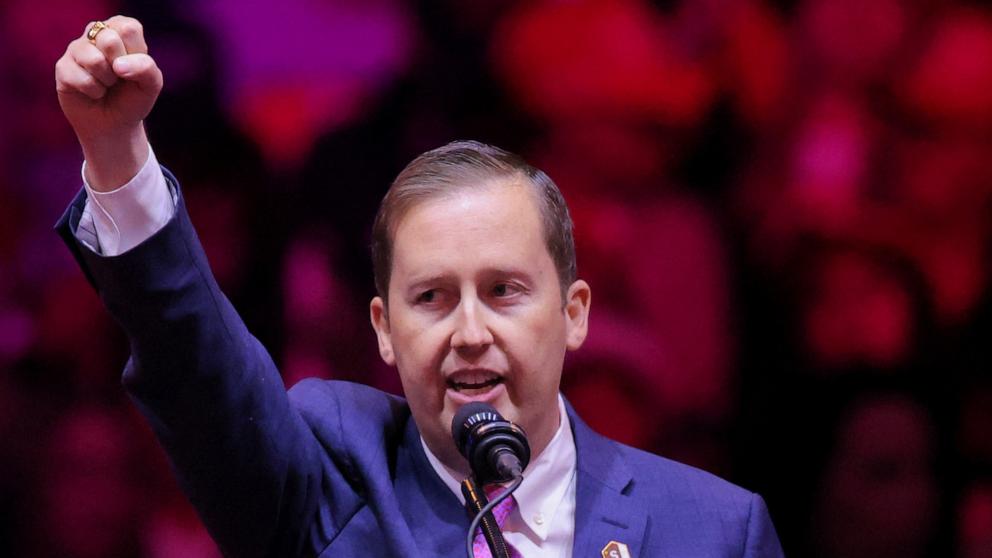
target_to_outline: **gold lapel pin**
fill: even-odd
[[[602,549],[601,554],[603,558],[631,558],[631,556],[627,545],[616,541],[611,541]]]

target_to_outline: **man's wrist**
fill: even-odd
[[[86,139],[79,137],[85,160],[85,179],[90,188],[98,192],[106,192],[114,190],[124,185],[138,173],[148,158],[149,146],[143,125],[140,124],[134,128],[121,134],[105,135],[100,138]]]
[[[168,223],[175,211],[175,198],[163,174],[151,146],[146,146],[147,158],[135,176],[116,189],[105,192],[95,191],[88,182],[85,162],[83,171],[84,183],[88,196],[80,223],[82,229],[84,220],[89,219],[93,238],[84,238],[78,234],[76,235],[95,251],[105,256],[116,256],[129,250],[149,238]]]

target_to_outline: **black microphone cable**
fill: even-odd
[[[473,547],[476,529],[482,524],[485,537],[495,558],[509,558],[507,549],[498,525],[494,525],[494,521],[485,519],[497,505],[513,494],[523,481],[523,472],[530,460],[530,448],[525,433],[521,428],[505,419],[491,405],[480,402],[471,402],[461,407],[452,419],[452,437],[458,450],[468,462],[473,475],[463,483],[463,490],[466,494],[466,503],[471,502],[474,510],[481,501],[474,488],[475,481],[479,486],[513,480],[505,491],[476,512],[466,537],[466,549],[468,558],[474,558]]]
[[[486,504],[476,515],[470,525],[466,539],[466,556],[469,558],[474,558],[474,547],[475,532],[482,520],[488,514],[507,498],[519,487],[523,480],[523,475],[518,475],[512,482],[500,495]],[[509,558],[509,554],[504,542],[503,546],[496,549],[493,558]],[[486,534],[487,541],[490,541],[494,539],[491,534]]]

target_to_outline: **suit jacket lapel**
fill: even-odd
[[[424,453],[419,432],[412,417],[406,427],[402,445],[397,455],[396,492],[400,507],[414,539],[423,556],[464,556],[465,538],[470,522],[467,512],[457,498],[437,475]]]
[[[632,558],[640,555],[648,514],[626,495],[634,478],[613,442],[593,432],[576,414],[566,400],[566,407],[575,439],[577,460],[575,531],[572,557],[601,557],[601,552],[611,541],[626,544]],[[396,493],[401,508],[416,544],[424,556],[461,556],[469,521],[468,515],[456,497],[438,477],[423,452],[419,433],[412,418],[408,422],[397,456]]]
[[[634,501],[625,494],[634,480],[621,454],[611,441],[595,433],[579,419],[571,405],[566,402],[566,407],[571,423],[576,446],[577,463],[575,528],[573,556],[577,558],[589,556],[600,557],[603,549],[612,541],[627,545],[631,557],[639,556],[646,527],[647,514],[636,506]]]

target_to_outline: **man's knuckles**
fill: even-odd
[[[109,27],[115,31],[126,45],[132,45],[143,49],[144,42],[143,31],[143,25],[136,19],[119,15],[113,17],[107,22]]]
[[[99,34],[96,39],[96,47],[108,56],[119,55],[126,53],[121,36],[116,30],[108,27]]]
[[[109,87],[115,85],[117,78],[126,76],[126,80],[139,82],[143,87],[150,86],[160,90],[163,81],[161,73],[155,62],[147,53],[143,35],[143,26],[137,19],[118,15],[104,21],[108,26],[98,33],[94,41],[89,40],[86,33],[70,42],[64,54],[55,64],[56,84],[59,93],[78,93],[96,100],[104,97]],[[125,59],[126,71],[120,72],[115,61]],[[95,21],[85,27],[88,31]]]
[[[92,72],[108,67],[109,63],[103,53],[99,50],[95,48],[89,48],[87,49],[80,49],[75,55],[76,62],[82,67]]]
[[[55,73],[57,90],[60,92],[67,92],[71,91],[71,85],[68,83],[67,66],[74,63],[68,53],[61,56],[55,65]]]
[[[119,30],[126,27],[141,32],[142,28],[141,22],[137,19],[131,17],[118,14],[113,16],[106,21],[107,24]]]
[[[102,98],[108,89],[92,76],[84,72],[70,74],[67,84],[71,91],[80,93],[95,100]]]
[[[135,22],[128,22],[120,25],[117,30],[122,39],[127,40],[132,40],[136,41],[143,38],[143,29],[140,23]]]

